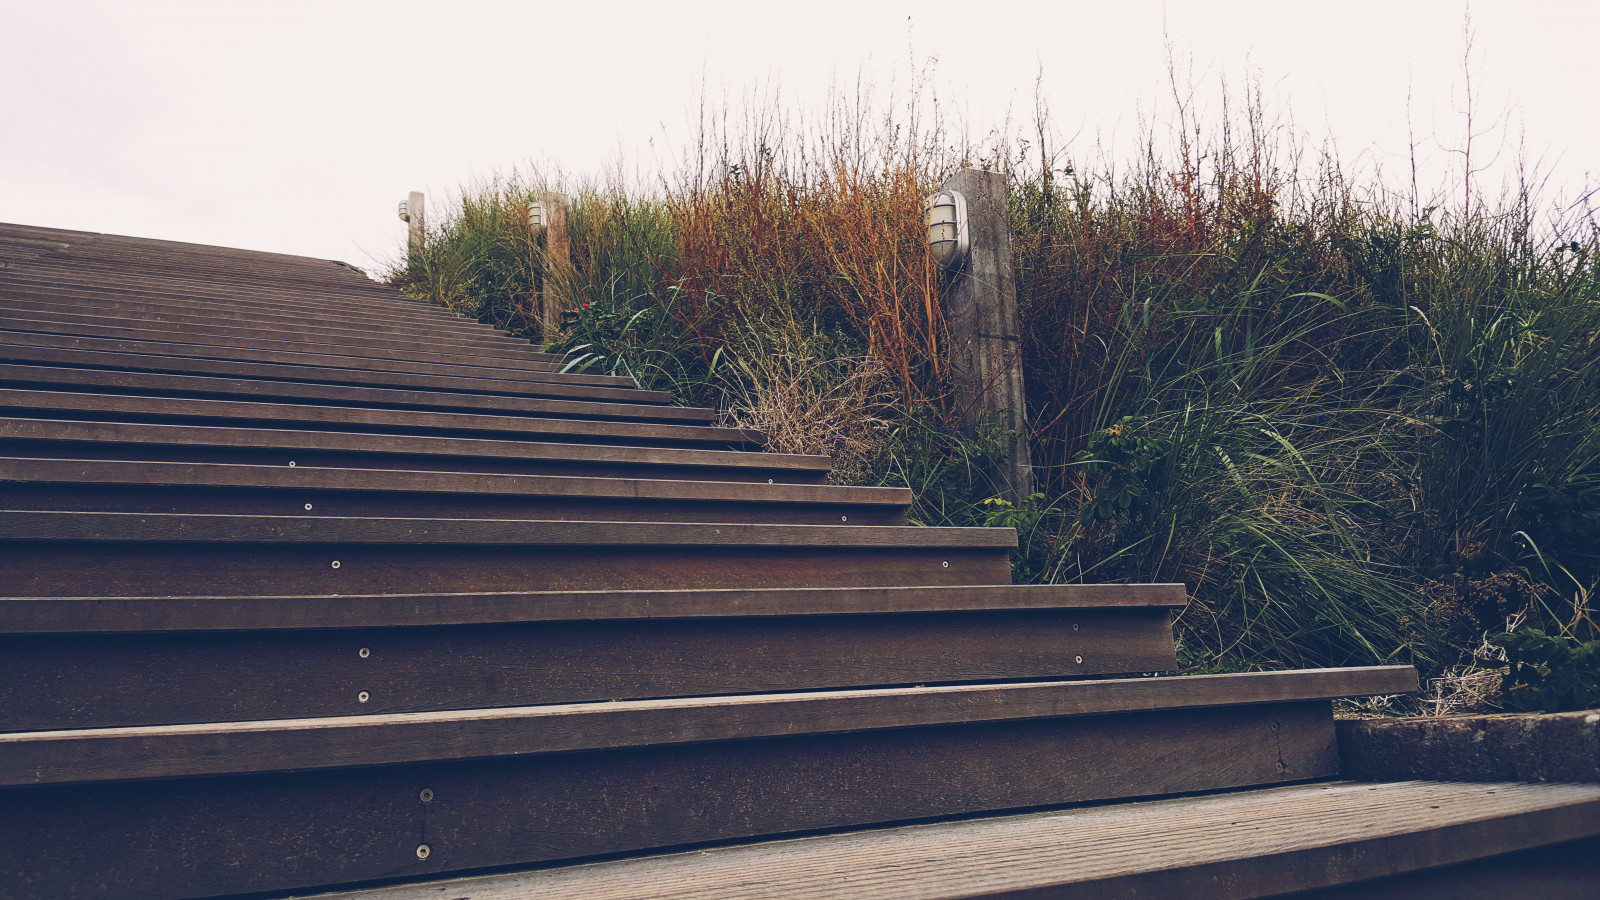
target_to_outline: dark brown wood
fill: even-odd
[[[0,364],[0,384],[31,389],[52,388],[144,395],[336,404],[347,407],[476,412],[495,414],[686,424],[705,424],[716,418],[715,410],[664,405],[408,390],[362,386],[325,385],[254,378],[245,379],[48,366]]]
[[[512,381],[374,372],[364,370],[246,362],[26,346],[8,343],[4,335],[0,335],[0,359],[15,362],[112,370],[122,372],[157,372],[192,375],[207,375],[324,384],[338,384],[478,394],[490,397],[501,395],[606,400],[642,404],[664,404],[672,402],[670,393],[633,388],[569,383]]]
[[[854,615],[1035,610],[1165,610],[1185,606],[1186,592],[1182,584],[1000,585],[826,588],[766,588],[726,590],[547,592],[291,596],[69,597],[0,597],[0,634],[95,633],[403,627],[503,623],[778,616]]]
[[[54,420],[0,416],[0,452],[17,457],[165,460],[287,466],[291,465],[566,475],[626,476],[652,478],[692,477],[697,480],[820,483],[831,469],[828,457],[717,450],[639,447],[465,438],[191,425]]]
[[[1276,783],[1334,774],[1335,758],[1327,703],[1315,701],[1209,710],[1184,710],[704,743],[482,761],[97,786],[15,789],[0,794],[7,809],[0,849],[0,880],[13,897],[191,897],[247,891],[280,891],[374,879],[417,876],[764,835],[1087,801]],[[1101,759],[1119,759],[1115,769],[1098,765]]]
[[[973,686],[892,688],[563,704],[509,708],[291,719],[243,724],[217,723],[0,734],[0,785],[12,786],[155,778],[188,777],[570,752],[697,742],[1109,714],[1275,704],[1416,690],[1416,672],[1409,666],[1380,667],[1067,682],[1028,682]],[[1299,778],[1323,776],[1283,768],[1278,775]],[[1332,737],[1332,719],[1320,725]]]
[[[567,867],[318,895],[315,900],[498,900],[581,897],[591,900],[727,900],[756,896],[808,900],[865,900],[909,896],[938,900],[970,897],[1210,900],[1290,896],[1304,898],[1433,898],[1497,900],[1508,897],[1592,897],[1599,849],[1593,836],[1600,828],[1600,789],[1584,785],[1460,785],[1414,782],[1374,786],[1339,783],[1299,785],[1225,794],[1013,815],[752,844]],[[1522,849],[1552,843],[1546,851]]]
[[[1011,575],[1007,548],[891,548],[627,546],[585,547],[579,544],[529,547],[426,544],[399,545],[158,543],[95,543],[88,540],[70,543],[0,542],[0,570],[7,573],[7,593],[26,596],[213,596],[226,593],[303,594],[705,589],[710,588],[906,586],[1008,583]]]
[[[732,448],[758,447],[764,435],[751,430],[706,426],[464,413],[189,398],[0,388],[0,408],[34,415],[49,413],[67,416],[124,417],[158,421],[166,419],[234,422],[291,423],[315,428],[386,429],[392,433],[409,431],[454,434],[517,434],[546,439],[581,438],[597,442],[624,442],[642,445],[708,445]]]
[[[1176,662],[1167,611],[1163,607],[1119,610],[1038,610],[839,616],[774,616],[524,623],[446,627],[164,635],[17,636],[0,640],[0,732],[359,715],[753,692],[1070,677],[1173,670]]]

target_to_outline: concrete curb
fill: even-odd
[[[1511,714],[1463,717],[1374,718],[1337,720],[1336,725],[1342,772],[1347,779],[1382,781],[1417,779],[1480,782],[1515,781],[1600,782],[1600,709],[1556,714]]]

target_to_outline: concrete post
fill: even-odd
[[[1008,207],[1009,179],[1003,174],[963,167],[943,184],[945,190],[959,191],[965,196],[971,245],[964,263],[951,277],[944,293],[945,316],[949,333],[954,406],[971,431],[986,420],[1005,429],[1007,458],[1001,467],[999,487],[1004,498],[1020,504],[1032,493],[1031,455],[1029,450]]]
[[[411,191],[406,204],[406,213],[403,219],[407,222],[408,230],[408,238],[407,245],[409,257],[415,257],[421,254],[424,246],[425,226],[425,202],[423,193]]]

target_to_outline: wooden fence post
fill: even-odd
[[[1009,182],[1007,175],[964,167],[945,182],[942,189],[959,192],[965,197],[970,245],[965,260],[952,276],[943,297],[949,336],[955,407],[971,431],[986,421],[1006,429],[1006,458],[1000,472],[1001,495],[1015,503],[1025,502],[1032,492],[1031,454],[1029,449],[1008,206]]]
[[[571,304],[562,288],[562,281],[568,276],[570,267],[570,244],[567,228],[567,196],[561,193],[544,191],[541,198],[544,212],[546,266],[542,280],[541,312],[545,338],[549,339],[559,332],[562,314]]]
[[[413,258],[423,253],[425,232],[425,202],[423,193],[412,191],[403,207],[401,217],[403,221],[407,222],[408,230],[407,252],[409,257]]]

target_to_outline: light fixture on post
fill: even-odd
[[[543,229],[548,223],[545,207],[543,202],[539,200],[530,200],[528,210],[528,220],[530,228],[535,229]]]
[[[944,271],[952,273],[960,269],[968,254],[970,242],[966,197],[958,190],[943,190],[929,198],[925,213],[930,251],[933,259]]]
[[[410,215],[407,201],[401,201],[398,205],[398,216],[401,221],[406,222],[410,222]]]

